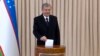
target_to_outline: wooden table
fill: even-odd
[[[55,46],[48,48],[44,46],[37,46],[35,49],[35,56],[65,56],[65,47],[63,46]]]

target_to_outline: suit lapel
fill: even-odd
[[[46,25],[46,23],[44,18],[42,14],[41,16],[41,22],[42,22],[45,27]]]
[[[49,27],[51,24],[52,19],[50,15],[49,17]]]
[[[48,27],[49,28],[51,28],[52,22],[52,18],[53,17],[49,16],[49,23],[47,27],[47,22],[46,24],[44,17],[43,16],[42,14],[41,17],[41,22],[43,25],[43,26],[47,28]]]

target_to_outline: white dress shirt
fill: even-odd
[[[48,17],[44,16],[45,21],[47,22],[46,18],[48,18],[48,23],[49,21],[49,15]]]

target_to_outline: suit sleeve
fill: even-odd
[[[56,41],[59,46],[60,42],[60,32],[58,23],[57,16],[56,19],[56,32],[55,30],[56,34],[55,32],[57,39],[57,41]]]
[[[42,37],[39,33],[38,24],[38,22],[37,18],[34,18],[34,23],[33,28],[33,32],[34,36],[38,39],[37,40],[41,39],[39,38]]]

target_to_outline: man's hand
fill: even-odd
[[[42,41],[46,41],[47,39],[47,37],[45,36],[43,36],[39,39]]]

